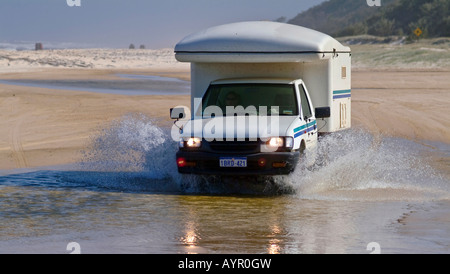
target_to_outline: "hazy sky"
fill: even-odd
[[[131,42],[138,46],[144,44],[149,48],[173,47],[177,42],[190,33],[212,26],[239,21],[256,20],[274,20],[284,15],[289,19],[303,11],[326,0],[81,0],[81,7],[69,7],[66,0],[0,0],[0,42],[28,41],[33,42],[43,41],[83,43],[94,46],[127,47]]]

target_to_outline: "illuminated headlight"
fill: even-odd
[[[279,137],[273,137],[269,139],[267,143],[269,146],[274,148],[279,147],[283,147],[284,143],[284,142],[283,138]]]
[[[269,139],[266,144],[270,147],[275,148],[283,147],[288,148],[293,148],[294,143],[294,139],[291,137],[273,137]]]
[[[191,148],[197,148],[201,146],[201,140],[200,138],[192,137],[188,139],[185,143],[186,147]]]

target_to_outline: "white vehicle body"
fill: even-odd
[[[319,133],[333,132],[351,127],[351,55],[350,50],[331,37],[322,33],[294,25],[270,22],[242,22],[215,27],[190,35],[175,46],[176,60],[191,63],[191,118],[183,127],[180,151],[177,155],[179,171],[183,173],[214,174],[285,174],[292,171],[303,151],[316,146]],[[215,91],[218,103],[227,89],[236,89],[240,99],[245,101],[242,108],[247,116],[243,116],[238,113],[237,117],[205,112],[205,99],[207,107],[212,102],[210,93]],[[264,100],[272,100],[270,90],[290,99],[287,107],[280,106],[276,126],[272,123],[276,113],[261,115],[257,109]],[[283,149],[275,150],[266,149],[270,138],[282,137]],[[222,158],[233,159],[241,159],[244,167],[223,165]],[[243,152],[237,144],[245,146],[251,141],[257,141],[259,148],[248,152]],[[262,166],[250,168],[250,162],[264,159],[266,166]],[[215,151],[210,141],[220,141],[221,150]],[[328,115],[315,114],[318,107],[322,110],[330,111]],[[196,138],[199,144],[192,146],[191,138]],[[288,87],[292,87],[294,98],[289,94]],[[257,112],[252,114],[252,99]],[[215,164],[205,166],[201,161]],[[261,121],[265,121],[269,131]],[[218,131],[219,125],[224,126]]]

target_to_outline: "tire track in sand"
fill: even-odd
[[[12,129],[10,133],[10,142],[12,151],[16,162],[16,166],[19,168],[24,168],[28,167],[27,159],[26,159],[21,139],[21,128],[23,120],[22,116],[15,124]]]
[[[18,105],[20,104],[20,98],[16,97],[10,97],[6,98],[1,102],[2,108],[7,113],[6,118],[8,122],[7,122],[6,126],[8,127],[7,132],[8,136],[6,142],[9,143],[10,150],[10,154],[13,159],[15,163],[15,168],[25,168],[29,166],[22,143],[22,138],[21,129],[25,118],[24,113],[19,113]]]

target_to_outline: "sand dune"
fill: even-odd
[[[21,72],[46,68],[79,68],[102,69],[129,69],[146,68],[159,67],[157,68],[178,67],[185,68],[189,65],[175,61],[173,49],[164,49],[154,50],[148,49],[144,50],[138,49],[133,50],[123,49],[62,49],[60,50],[21,51],[0,50],[0,73],[17,72]]]

